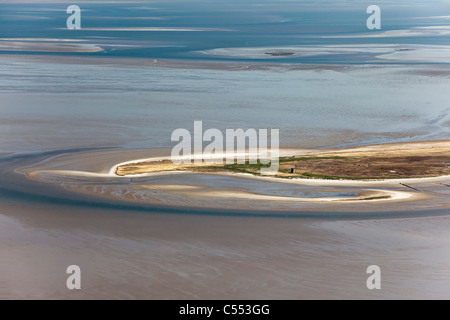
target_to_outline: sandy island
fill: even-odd
[[[156,157],[122,162],[98,172],[87,170],[69,169],[60,164],[70,162],[76,167],[81,158],[90,163],[98,159],[99,154],[66,155],[62,163],[56,158],[19,171],[27,175],[30,179],[60,184],[67,190],[103,197],[136,202],[188,206],[237,208],[251,206],[254,201],[262,201],[269,206],[278,206],[278,210],[297,208],[307,205],[349,205],[353,207],[357,204],[399,202],[425,200],[427,205],[431,203],[447,206],[450,176],[450,141],[436,141],[395,144],[389,144],[339,149],[310,150],[288,149],[280,149],[280,168],[275,176],[261,176],[259,172],[261,165],[186,164],[176,165],[167,157]],[[232,187],[228,184],[221,185],[214,176],[233,178]],[[211,178],[205,182],[191,182],[192,177],[199,177],[207,174]],[[129,159],[134,150],[122,150]],[[244,180],[252,181],[251,187],[245,186]],[[101,156],[113,160],[114,154]],[[218,155],[218,159],[222,159],[223,155]]]

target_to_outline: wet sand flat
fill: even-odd
[[[5,262],[0,265],[0,298],[87,299],[264,299],[426,299],[450,297],[450,258],[449,217],[402,219],[340,221],[319,221],[300,219],[280,219],[153,215],[93,210],[46,210],[45,206],[40,208],[3,205],[0,217],[0,259]],[[75,263],[83,269],[82,291],[70,291],[65,288],[65,267]],[[374,263],[382,268],[382,291],[369,291],[366,286],[366,268]]]

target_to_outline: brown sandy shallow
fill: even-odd
[[[254,218],[183,215],[141,214],[131,212],[45,205],[14,204],[1,202],[0,221],[0,299],[238,299],[450,299],[450,240],[449,235],[450,217],[443,217],[326,221],[299,219]],[[69,291],[65,286],[67,265],[78,264],[82,271],[82,291]],[[379,265],[382,271],[382,290],[371,291],[366,288],[367,267],[374,264]]]

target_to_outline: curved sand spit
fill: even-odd
[[[103,188],[101,192],[103,196],[114,193],[116,197],[121,193],[129,195],[130,190],[138,190],[142,193],[146,190],[158,190],[167,192],[169,203],[171,195],[176,194],[186,197],[198,199],[207,198],[245,200],[256,200],[287,203],[343,203],[347,204],[420,200],[431,196],[408,188],[401,190],[391,190],[400,184],[435,183],[444,182],[450,180],[450,176],[430,177],[425,178],[377,180],[331,180],[298,178],[288,179],[227,172],[214,172],[213,175],[239,177],[265,182],[272,182],[312,187],[310,192],[314,194],[316,187],[356,188],[355,195],[332,196],[311,196],[307,197],[275,194],[263,194],[255,190],[241,190],[237,188],[230,190],[211,189],[192,185],[152,185],[147,182],[141,184],[134,182],[132,187],[124,187],[129,179],[184,174],[196,174],[191,171],[164,171],[122,176],[116,174],[118,167],[131,164],[169,160],[171,157],[153,157],[143,159],[131,160],[115,164],[106,172],[93,172],[78,170],[52,169],[35,167],[22,171],[30,178],[36,180],[48,180],[49,176],[57,182],[63,183],[66,189],[81,192],[88,192],[79,186],[71,186],[71,182],[64,182],[65,179],[76,178],[83,178],[84,183],[91,178],[100,179],[109,179],[113,178],[118,181],[122,181],[121,187],[128,191],[113,192]],[[320,151],[321,154],[365,154],[369,155],[374,152],[391,152],[396,151],[405,153],[432,148],[434,151],[440,149],[447,150],[450,146],[450,142],[446,141],[439,142],[428,142],[401,144],[394,144],[353,148],[344,150],[330,150]],[[315,150],[304,150],[284,149],[279,151],[281,157],[317,154]],[[90,188],[89,194],[95,193],[94,189]],[[218,158],[225,155],[217,155]]]

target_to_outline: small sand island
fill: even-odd
[[[103,150],[62,155],[19,170],[32,180],[61,185],[65,190],[104,198],[143,204],[171,205],[186,208],[213,208],[241,210],[254,210],[256,205],[258,212],[266,210],[276,212],[288,211],[292,212],[330,210],[334,212],[368,211],[372,209],[379,211],[418,210],[422,208],[447,208],[450,183],[450,141],[431,141],[427,142],[401,143],[365,146],[342,149],[280,149],[279,166],[278,172],[270,176],[261,176],[262,164],[222,164],[192,163],[177,165],[166,154],[143,149]],[[90,169],[96,164],[97,170]],[[122,163],[118,159],[128,160]]]
[[[303,155],[282,156],[279,160],[280,164],[278,173],[274,177],[287,179],[300,178],[334,180],[374,180],[436,177],[450,175],[450,144],[446,142],[423,142],[419,143],[393,144],[339,150],[335,149],[331,150],[313,151]],[[206,173],[222,172],[260,175],[262,164],[223,164],[186,164],[176,165],[169,159],[161,160],[137,162],[124,164],[117,167],[115,173],[120,176],[124,176],[171,171],[186,171]]]

